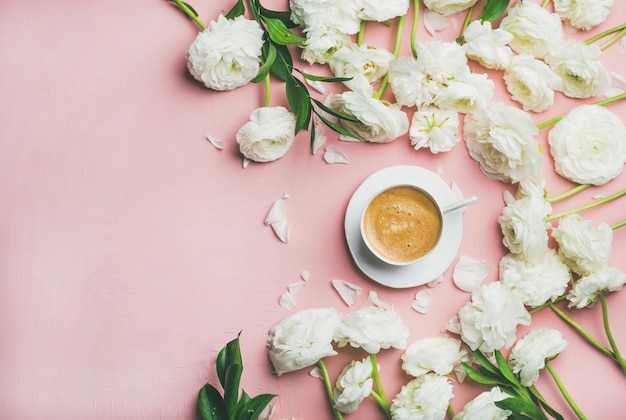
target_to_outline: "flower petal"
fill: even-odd
[[[277,199],[274,203],[270,209],[266,217],[265,222],[264,220],[265,225],[270,225],[276,223],[282,222],[286,220],[285,215],[285,205],[283,199]]]
[[[350,161],[348,159],[340,150],[333,146],[328,146],[325,148],[324,159],[328,164],[338,163],[346,164]]]
[[[377,292],[376,292],[372,290],[368,292],[368,301],[373,305],[379,308],[387,310],[388,309],[392,309],[392,305],[386,302],[385,302],[379,298]]]
[[[272,223],[271,226],[277,236],[281,241],[285,243],[288,242],[289,232],[289,226],[287,220],[286,220],[275,223]]]
[[[441,274],[440,276],[433,280],[427,283],[427,287],[431,288],[435,286],[443,281],[443,277]]]
[[[296,303],[294,299],[292,294],[288,291],[287,291],[283,293],[279,299],[279,305],[284,308],[284,309],[289,310],[293,309],[296,305]]]
[[[448,26],[448,22],[445,16],[432,11],[433,10],[426,9],[424,15],[424,25],[427,31],[434,37],[436,31],[440,31],[446,29]]]
[[[323,125],[317,116],[313,116],[313,120],[315,133],[315,138],[313,142],[312,149],[312,153],[315,155],[320,148],[324,145],[327,139],[324,133]]]
[[[453,272],[453,281],[458,288],[466,292],[470,292],[478,287],[486,278],[491,268],[491,264],[485,261],[478,261],[464,255],[462,255],[456,265]]]
[[[424,314],[428,312],[430,304],[432,300],[432,293],[429,289],[425,289],[416,293],[415,298],[412,304],[412,308],[416,311]]]
[[[612,72],[610,72],[612,81],[611,85],[602,95],[608,98],[609,97],[616,96],[622,94],[626,91],[626,79],[619,74]],[[626,52],[623,53],[626,54]]]
[[[343,300],[348,306],[352,306],[356,302],[357,298],[361,295],[362,291],[361,287],[351,283],[338,279],[333,279],[331,283],[334,288]]]
[[[300,275],[301,279],[306,282],[307,281],[310,279],[310,272],[306,270],[303,270]]]
[[[306,285],[306,283],[300,282],[296,283],[295,283],[288,285],[288,289],[289,293],[293,296],[297,291]]]
[[[245,169],[251,161],[251,160],[245,157],[243,158],[242,167]]]
[[[316,81],[307,79],[305,79],[307,84],[311,87],[318,92],[322,94],[326,93],[326,89],[324,85],[325,84],[320,81]]]
[[[209,141],[216,149],[221,150],[225,147],[224,146],[223,142],[213,136],[209,135],[206,136]]]

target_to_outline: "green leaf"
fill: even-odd
[[[243,365],[239,344],[239,334],[238,337],[227,344],[219,353],[216,360],[216,369],[219,381],[225,391],[226,389],[226,376],[229,367],[234,364]]]
[[[250,82],[257,83],[263,81],[271,69],[275,61],[277,56],[276,48],[271,42],[266,42],[263,46],[263,52],[264,62],[256,76]]]
[[[271,40],[275,43],[281,45],[287,45],[300,43],[306,41],[306,39],[290,32],[286,26],[281,20],[273,18],[262,16],[263,21],[267,24],[267,31]]]
[[[264,7],[257,2],[261,16],[278,19],[278,20],[282,21],[285,26],[289,28],[293,28],[298,26],[291,20],[291,11],[277,11],[268,9]]]
[[[299,80],[292,76],[286,81],[286,94],[288,102],[292,111],[296,116],[296,123],[295,132],[296,134],[302,129],[309,125],[311,114],[311,108],[310,97],[307,89]]]
[[[227,414],[228,413],[230,418],[233,418],[232,413],[234,413],[239,397],[239,393],[240,381],[243,370],[243,365],[235,363],[228,366],[226,374],[224,390],[224,403]]]
[[[197,407],[202,419],[205,420],[229,420],[225,409],[223,400],[218,390],[210,384],[206,384],[200,389],[197,400]]]
[[[494,374],[498,374],[499,373],[497,368],[491,363],[483,353],[478,350],[474,350],[476,351],[473,351],[474,358],[479,362],[481,366],[490,372]]]
[[[474,381],[481,384],[490,385],[508,385],[504,381],[497,376],[488,372],[479,372],[471,368],[467,363],[463,362],[462,364],[464,369],[469,377]]]
[[[509,410],[513,412],[513,415],[508,418],[510,419],[519,419],[542,420],[547,420],[547,418],[541,409],[531,401],[521,398],[510,397],[503,400],[495,402],[496,406],[504,410]]]
[[[245,401],[241,400],[238,405],[235,415],[233,418],[239,420],[256,420],[261,413],[269,403],[276,395],[270,394],[262,394],[250,399]]]
[[[342,112],[327,106],[323,103],[318,100],[311,98],[319,108],[323,110],[329,114],[344,120],[353,122],[358,123],[362,122],[357,118],[352,115]]]
[[[240,16],[244,15],[245,11],[243,0],[238,0],[234,6],[226,13],[225,17],[228,19],[233,19],[239,16]]]
[[[479,15],[478,19],[481,21],[488,21],[490,22],[495,20],[501,16],[509,5],[510,0],[486,0],[483,9]]]
[[[517,377],[513,372],[509,366],[506,360],[500,351],[496,350],[495,353],[496,361],[501,373],[509,382],[517,387],[521,388],[522,386]]]
[[[298,72],[306,79],[314,81],[331,82],[342,82],[352,80],[352,77],[337,77],[319,76],[310,74],[298,69],[293,69]]]
[[[338,133],[349,137],[354,138],[360,141],[364,141],[362,139],[353,133],[347,130],[341,126],[327,119],[318,113],[315,114],[321,119],[323,123],[333,130]]]
[[[277,56],[271,68],[272,71],[277,77],[286,82],[288,80],[293,77],[292,75],[293,67],[293,63],[291,55],[287,47],[282,45],[274,45],[276,50]]]

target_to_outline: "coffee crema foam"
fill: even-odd
[[[372,200],[365,211],[363,222],[364,233],[371,246],[382,256],[390,260],[403,263],[412,261],[420,258],[427,254],[437,243],[440,235],[442,221],[437,207],[427,195],[420,191],[409,186],[402,186],[392,188],[381,193]]]

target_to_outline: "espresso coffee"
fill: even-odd
[[[387,190],[381,193],[370,202],[363,215],[363,232],[369,245],[381,256],[393,262],[406,263],[419,259],[428,253],[438,242],[442,226],[441,214],[437,206],[429,196],[420,190],[409,186],[398,186]]]

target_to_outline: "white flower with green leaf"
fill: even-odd
[[[398,394],[394,398],[391,405],[391,419],[396,420],[413,420],[417,419],[426,420],[439,420],[444,418],[450,401],[453,396],[453,387],[448,378],[444,376],[433,373],[429,373],[420,376],[412,380],[403,386]]]
[[[258,74],[261,64],[261,49],[263,45],[263,31],[257,22],[240,16],[233,19],[227,19],[224,15],[219,15],[216,21],[209,22],[205,29],[200,32],[187,50],[187,67],[193,77],[204,84],[208,88],[220,91],[228,91],[246,85]]]
[[[462,362],[469,363],[472,358],[471,353],[463,343],[459,339],[448,337],[432,337],[420,340],[410,345],[402,356],[402,369],[407,373],[416,377],[432,372],[442,375],[447,375],[454,371],[465,373],[461,367]]]
[[[491,23],[487,21],[474,20],[468,26],[463,33],[465,43],[462,45],[468,58],[477,62],[488,69],[501,70],[508,67],[513,57],[513,53],[511,49],[507,44],[513,40],[513,35],[501,28],[493,29]]]
[[[560,330],[545,328],[530,330],[528,334],[518,341],[511,351],[508,358],[508,362],[513,372],[519,375],[521,384],[526,387],[530,387],[538,379],[540,371],[545,367],[546,361],[550,361],[560,354],[567,346],[568,342],[562,338]]]
[[[342,413],[353,413],[364,399],[369,396],[373,388],[372,367],[372,362],[370,357],[366,357],[361,361],[352,361],[342,369],[336,382],[336,386],[334,391],[335,399],[334,407]]]
[[[445,109],[452,109],[462,113],[467,113],[472,112],[480,108],[487,107],[493,98],[495,87],[495,83],[484,74],[471,72],[468,66],[466,71],[460,74],[444,83],[436,93],[434,100],[434,104],[440,108]]]
[[[392,348],[402,349],[406,348],[409,331],[407,327],[403,323],[396,311],[391,308],[385,309],[373,306],[369,306],[344,314],[338,325],[334,337],[339,347],[343,347],[349,344],[352,348],[360,348],[371,354],[377,354],[382,349],[387,349]]]
[[[350,46],[341,48],[332,55],[328,63],[331,70],[336,77],[341,77],[352,78],[358,75],[362,75],[367,79],[369,83],[374,83],[378,81],[387,73],[390,63],[393,58],[393,54],[387,50],[368,46],[367,44],[358,45],[353,42]],[[351,87],[351,80],[344,82],[346,86]]]
[[[310,64],[318,63],[321,64],[326,64],[335,53],[338,50],[350,44],[350,37],[346,34],[334,28],[321,25],[323,26],[316,26],[305,29],[306,40],[302,44],[302,49],[301,58]]]
[[[569,302],[568,306],[580,309],[593,305],[601,295],[621,290],[626,282],[626,274],[620,268],[614,268],[604,267],[588,275],[581,277],[572,287],[567,296]]]
[[[259,162],[268,162],[281,158],[287,153],[293,142],[294,138],[296,119],[295,115],[285,108],[281,106],[275,107],[260,107],[251,112],[250,120],[239,129],[236,134],[236,140],[239,145],[240,152],[248,159]]]

